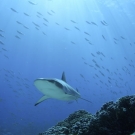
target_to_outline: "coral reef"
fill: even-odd
[[[84,110],[80,110],[75,112],[72,114],[70,114],[68,118],[63,121],[58,123],[57,125],[50,128],[46,131],[43,133],[39,133],[39,135],[128,135],[132,134],[135,130],[135,95],[131,96],[126,96],[121,98],[115,103],[111,101],[111,102],[106,103],[101,107],[100,111],[97,111],[95,115],[93,115],[89,113]]]

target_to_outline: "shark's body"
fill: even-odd
[[[64,72],[63,71],[62,78],[63,79],[59,79],[53,78],[54,79],[40,78],[35,80],[34,83],[34,84],[38,90],[42,92],[45,95],[37,101],[35,105],[35,106],[42,102],[43,101],[49,98],[52,98],[60,100],[68,101],[77,100],[79,98],[81,98],[80,93],[79,95],[78,91],[73,88],[68,84],[67,85],[66,80]]]

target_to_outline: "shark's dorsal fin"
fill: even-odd
[[[65,83],[66,82],[65,71],[64,73],[63,71],[61,81],[62,79]]]

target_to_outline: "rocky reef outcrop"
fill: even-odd
[[[75,112],[72,114],[70,114],[68,118],[54,126],[50,128],[46,131],[43,133],[39,133],[39,135],[128,135],[132,134],[135,130],[135,95],[131,95],[133,96],[126,96],[121,98],[116,102],[115,103],[111,101],[111,102],[106,103],[101,107],[100,111],[97,111],[95,115],[93,115],[89,113],[84,110],[80,110]]]

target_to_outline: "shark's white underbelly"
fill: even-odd
[[[64,90],[58,87],[54,84],[52,85],[53,84],[47,81],[43,81],[45,80],[41,81],[41,79],[39,83],[38,80],[36,83],[35,81],[35,86],[45,95],[51,98],[53,98],[61,100],[69,101],[77,99],[76,97],[65,93]]]

